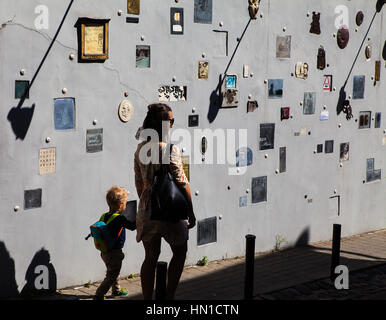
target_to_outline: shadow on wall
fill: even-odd
[[[7,117],[8,120],[11,124],[11,126],[16,138],[16,140],[19,139],[24,140],[25,137],[27,133],[32,120],[35,108],[35,104],[34,104],[30,107],[31,108],[27,107],[22,108],[18,106],[11,109]]]
[[[19,294],[15,277],[15,266],[14,262],[5,246],[4,242],[0,241],[0,298],[11,297],[15,297]]]
[[[25,279],[26,283],[22,290],[19,294],[23,297],[30,297],[38,295],[55,293],[57,288],[57,279],[55,269],[53,265],[50,261],[50,254],[46,249],[42,248],[35,254],[26,272]]]

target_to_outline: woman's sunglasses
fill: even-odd
[[[169,120],[171,125],[175,124],[174,123],[174,120],[176,119],[172,118],[170,119]]]

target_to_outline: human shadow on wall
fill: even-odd
[[[15,277],[15,265],[14,261],[11,257],[6,247],[4,242],[0,241],[0,298],[11,298],[15,297],[19,294]]]
[[[249,19],[249,20],[240,38],[238,38],[238,43],[225,70],[223,74],[219,76],[219,81],[217,86],[212,92],[209,99],[209,108],[207,118],[210,124],[211,123],[216,119],[216,118],[220,108],[221,108],[222,103],[223,99],[221,90],[225,77],[232,62],[241,42],[249,26],[252,19]]]
[[[57,278],[55,269],[53,265],[50,261],[50,254],[46,249],[42,248],[35,254],[26,272],[25,279],[26,283],[21,292],[20,291],[20,296],[27,298],[47,294],[51,294],[56,293],[57,285]]]
[[[310,234],[310,230],[308,226],[307,228],[303,230],[303,231],[298,237],[295,243],[294,247],[301,247],[308,246],[309,244]]]
[[[386,40],[384,44],[382,56],[385,61],[386,59]]]

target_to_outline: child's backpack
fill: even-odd
[[[91,235],[94,239],[94,243],[96,248],[102,252],[107,252],[111,250],[116,243],[117,239],[116,237],[112,236],[108,226],[109,223],[119,216],[118,212],[112,215],[105,224],[104,220],[106,213],[101,216],[99,221],[90,226]],[[123,229],[123,228],[122,227],[118,235],[118,239]]]

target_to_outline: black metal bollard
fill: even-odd
[[[156,274],[156,282],[155,299],[160,301],[166,299],[166,288],[167,268],[167,262],[163,262],[161,261],[157,263]]]
[[[335,268],[339,265],[340,261],[340,251],[341,231],[341,225],[339,224],[334,224],[333,227],[332,251],[331,260],[331,264],[330,277],[332,281],[335,281],[335,276],[336,278],[335,272]]]
[[[246,238],[246,244],[245,267],[245,276],[244,295],[244,299],[247,300],[252,300],[253,298],[254,284],[254,264],[255,246],[255,242],[256,236],[254,235],[249,234],[245,236]]]

